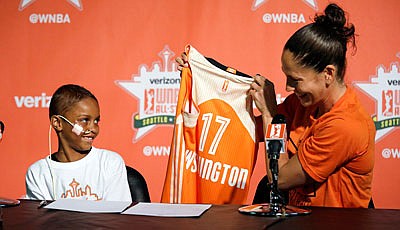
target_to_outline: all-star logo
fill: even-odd
[[[376,101],[376,114],[372,117],[375,123],[376,129],[377,131],[375,140],[378,141],[385,135],[394,130],[395,128],[400,126],[400,81],[399,64],[396,62],[391,65],[390,70],[386,71],[383,65],[377,66],[377,76],[371,77],[371,83],[353,83],[358,87],[370,96]]]
[[[137,114],[133,114],[133,120],[134,128],[137,129],[136,137],[134,138],[134,142],[148,132],[158,125],[173,124],[175,116],[180,84],[180,73],[176,69],[176,63],[170,59],[175,55],[174,54],[167,45],[159,54],[163,61],[163,66],[158,62],[153,63],[153,69],[149,70],[145,65],[139,67],[140,75],[133,75],[131,80],[117,80],[116,84],[121,87],[133,96],[139,100],[139,111]]]
[[[257,9],[263,4],[269,1],[267,0],[255,0],[253,1],[252,10],[255,11]],[[303,0],[304,4],[305,3],[316,11],[318,11],[318,9],[317,2],[314,0]]]
[[[19,6],[19,10],[21,11],[23,10],[37,0],[21,0]],[[82,5],[81,0],[65,0],[68,2],[73,6],[79,10],[82,11],[83,9]]]

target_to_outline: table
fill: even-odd
[[[2,229],[58,229],[62,228],[73,229],[179,229],[219,229],[287,229],[306,230],[315,229],[349,229],[353,230],[360,229],[400,229],[400,210],[374,209],[351,209],[312,207],[312,214],[305,216],[298,216],[285,218],[252,216],[242,214],[237,211],[240,205],[214,205],[200,217],[194,218],[181,218],[159,217],[113,214],[100,214],[73,212],[60,210],[38,209],[39,201],[25,200],[21,200],[20,206],[2,208],[3,218]]]

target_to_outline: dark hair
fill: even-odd
[[[98,102],[95,96],[88,90],[81,86],[72,84],[68,84],[60,87],[55,91],[51,99],[49,110],[49,117],[51,118],[52,115],[63,115],[76,103],[86,98],[92,98],[97,102]]]
[[[356,50],[355,41],[355,29],[353,24],[346,25],[346,20],[345,13],[337,4],[329,4],[324,11],[325,14],[317,15],[314,18],[314,22],[307,25],[301,28],[292,35],[284,46],[284,50],[289,50],[294,56],[295,61],[299,64],[306,67],[310,67],[319,73],[323,71],[327,65],[332,64],[336,66],[337,70],[337,79],[342,82],[345,73],[346,65],[346,58],[347,44],[351,43],[352,47]]]

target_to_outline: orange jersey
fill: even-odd
[[[290,155],[297,154],[302,168],[316,182],[290,190],[290,204],[302,206],[356,207],[367,207],[371,196],[371,185],[373,174],[375,138],[375,127],[371,118],[361,105],[353,89],[348,87],[346,92],[330,111],[318,118],[314,118],[316,107],[302,107],[297,97],[293,94],[287,97],[284,103],[279,105],[279,112],[286,116],[290,130],[290,135],[296,147],[291,143],[288,144],[288,151]]]
[[[257,147],[255,143],[256,138],[255,125],[251,98],[247,94],[253,79],[249,77],[240,76],[218,68],[191,46],[187,46],[186,51],[188,58],[189,68],[182,69],[180,91],[178,99],[175,124],[168,165],[161,201],[168,203],[200,203],[223,204],[231,203],[242,204],[246,199],[255,162]]]

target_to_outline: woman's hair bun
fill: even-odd
[[[354,38],[354,34],[355,30],[354,26],[352,24],[348,25],[346,25],[346,17],[345,13],[342,8],[335,4],[329,4],[325,9],[324,14],[318,15],[315,16],[314,20],[315,24],[323,27],[328,30],[330,30],[341,37],[347,38],[346,39],[346,40],[350,40]]]
[[[336,28],[340,28],[344,26],[346,22],[345,14],[343,10],[338,6],[335,4],[331,4],[326,7],[326,8],[324,12],[326,14],[322,15],[317,15],[315,18],[315,23],[317,24],[334,27]]]

